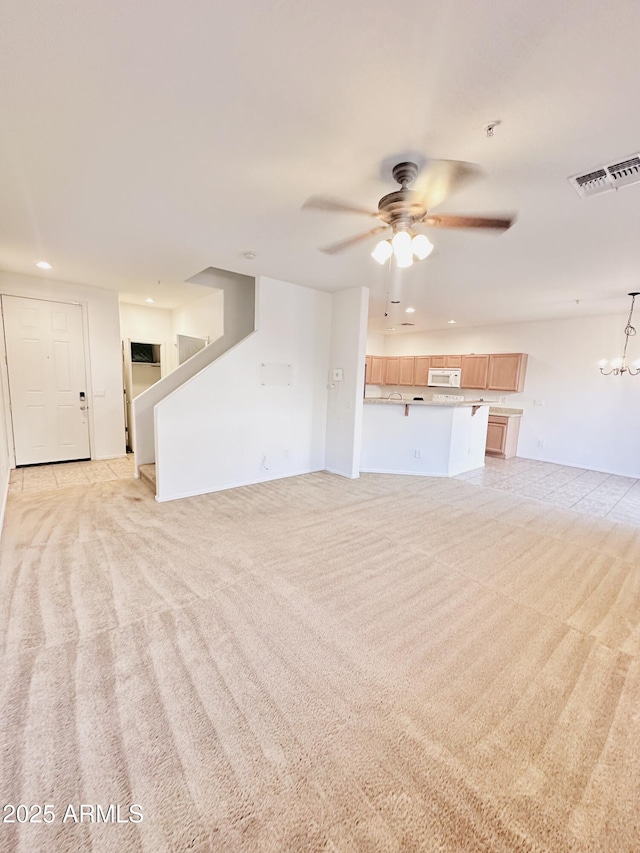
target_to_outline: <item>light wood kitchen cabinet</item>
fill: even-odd
[[[432,359],[428,356],[416,356],[414,359],[415,363],[414,368],[414,382],[415,386],[428,386],[428,373]]]
[[[524,388],[528,355],[523,353],[500,353],[496,354],[482,354],[438,356],[395,356],[389,357],[366,355],[366,383],[372,385],[413,386],[428,387],[428,372],[430,368],[443,369],[461,368],[461,388],[479,390],[522,392]]]
[[[460,388],[485,390],[487,387],[490,355],[465,355],[461,357],[461,379]]]
[[[506,391],[514,391],[519,392],[523,391],[527,362],[527,355],[519,353],[490,354],[487,386],[487,390]]]
[[[367,384],[382,385],[384,380],[384,357],[378,356],[367,356],[367,368]]]
[[[384,380],[383,384],[388,385],[398,385],[400,376],[400,357],[386,357],[384,360],[385,363],[384,368]]]
[[[486,445],[485,451],[487,455],[494,456],[500,458],[510,458],[516,455],[520,424],[520,417],[511,417],[499,416],[490,414],[488,421]]]
[[[400,357],[399,362],[399,385],[414,386],[415,360],[413,356]]]
[[[462,364],[462,356],[458,355],[449,355],[445,356],[431,356],[431,368],[446,369],[460,368]]]

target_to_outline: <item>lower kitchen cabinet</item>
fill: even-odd
[[[520,424],[520,416],[514,416],[508,417],[489,414],[486,444],[486,454],[492,456],[505,459],[510,458],[516,455]]]

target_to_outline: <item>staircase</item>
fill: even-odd
[[[156,493],[156,466],[154,462],[153,464],[145,464],[139,466],[139,476],[142,482],[144,482],[152,491],[155,497]]]

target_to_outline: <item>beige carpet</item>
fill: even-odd
[[[146,851],[274,851],[557,851],[615,853],[640,850],[640,530],[455,481],[368,475],[355,482],[319,473],[169,504],[156,504],[143,483],[120,481],[10,499],[0,557],[0,785],[2,804],[52,804],[52,824],[0,824],[0,851]],[[109,806],[141,805],[142,823],[63,823],[68,805]]]

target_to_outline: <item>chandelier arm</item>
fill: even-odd
[[[632,324],[632,320],[636,296],[640,296],[640,291],[635,292],[631,292],[627,295],[632,298],[630,310],[626,325],[624,331],[625,339],[622,356],[619,367],[613,367],[607,371],[602,367],[599,368],[602,375],[608,376],[613,375],[623,375],[628,372],[630,376],[636,376],[640,374],[640,366],[636,368],[627,365],[626,360],[627,349],[629,342],[629,338],[636,335],[636,330]]]

